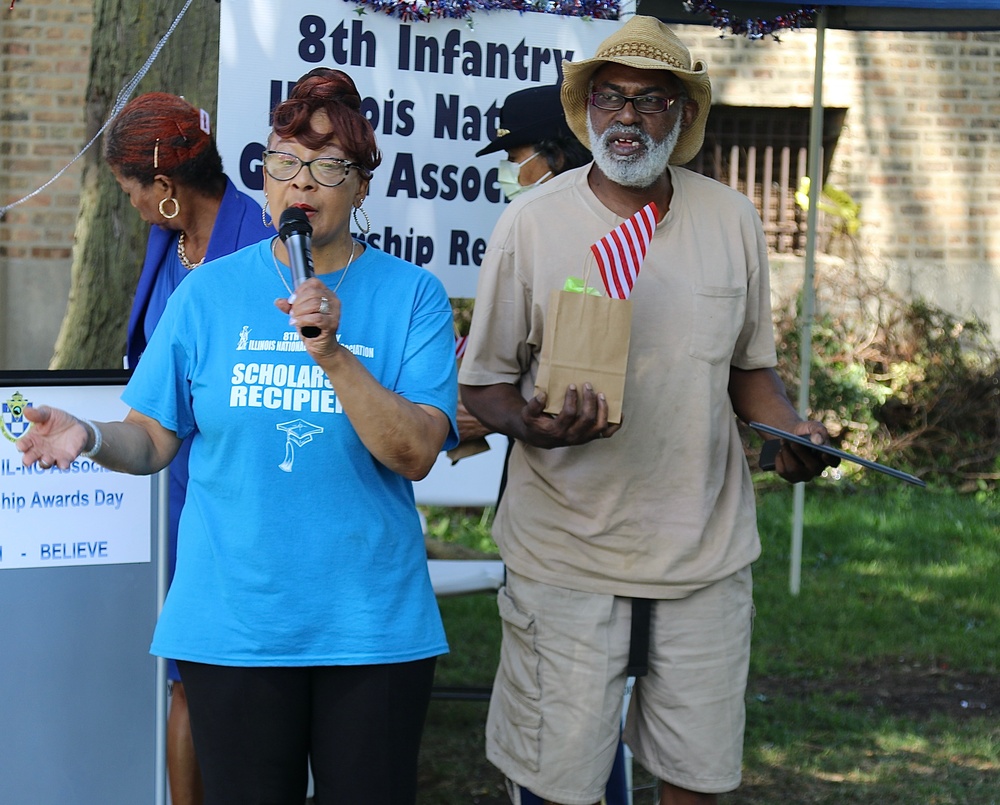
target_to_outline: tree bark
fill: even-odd
[[[69,304],[50,364],[51,369],[121,369],[129,312],[145,250],[148,228],[131,205],[102,158],[103,137],[83,156],[81,199],[75,235]],[[140,69],[181,10],[184,3],[143,0],[95,0],[89,85],[86,98],[88,141],[98,132],[112,110],[119,92]],[[194,0],[136,89],[136,94],[158,90],[177,94],[209,112],[214,123],[217,104],[218,54],[220,7],[216,0]]]

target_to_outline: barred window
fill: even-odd
[[[725,183],[750,197],[760,213],[770,249],[777,253],[802,252],[805,248],[806,214],[795,202],[795,193],[802,178],[807,175],[810,108],[742,107],[715,105],[709,114],[704,145],[696,157],[686,167]],[[824,112],[822,166],[823,180],[827,177],[833,153],[846,116],[846,108],[826,108]]]

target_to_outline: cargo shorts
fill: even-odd
[[[536,582],[508,570],[506,582],[497,595],[502,625],[502,650],[487,719],[486,746],[488,758],[510,779],[541,797],[567,805],[590,805],[601,800],[619,741],[624,693],[626,689],[632,611],[630,598],[576,591]],[[652,603],[647,674],[634,680],[623,734],[638,763],[658,778],[694,792],[717,793],[735,789],[740,784],[745,716],[745,697],[753,616],[752,573],[749,566],[682,599],[658,599]]]

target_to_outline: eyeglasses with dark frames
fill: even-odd
[[[682,96],[665,97],[653,95],[625,96],[619,93],[607,91],[594,91],[590,97],[590,102],[596,108],[608,111],[618,111],[624,108],[627,103],[631,103],[637,112],[644,114],[658,114],[670,109]]]
[[[290,181],[305,167],[309,169],[310,174],[318,184],[328,187],[337,187],[346,180],[352,168],[360,170],[360,166],[347,160],[331,157],[322,157],[305,162],[295,155],[279,151],[265,150],[263,154],[263,165],[269,176],[278,181]]]

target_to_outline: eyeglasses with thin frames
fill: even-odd
[[[278,181],[291,181],[305,166],[309,171],[311,176],[318,184],[328,187],[337,187],[346,180],[351,169],[360,169],[359,165],[348,160],[331,157],[321,157],[307,162],[292,154],[278,151],[266,150],[263,155],[263,165],[269,176]]]
[[[619,93],[607,91],[596,91],[591,93],[590,100],[591,104],[597,108],[607,111],[618,111],[624,108],[627,103],[631,103],[636,111],[643,114],[658,114],[670,109],[682,96],[665,97],[653,95],[625,96]]]

